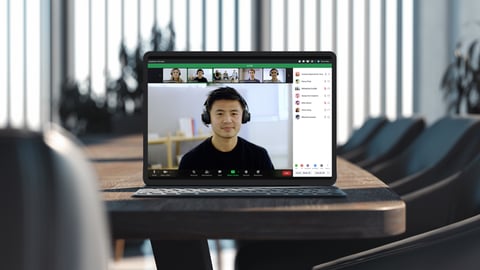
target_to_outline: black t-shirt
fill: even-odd
[[[204,77],[201,78],[195,77],[193,80],[197,82],[208,82],[208,80]]]
[[[266,149],[262,148],[239,137],[237,144],[233,150],[229,152],[222,152],[216,149],[213,145],[210,138],[207,139],[183,156],[179,165],[179,170],[204,169],[248,169],[275,170]]]

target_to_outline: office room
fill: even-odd
[[[399,249],[405,266],[412,268],[450,269],[451,264],[463,269],[473,269],[474,252],[480,245],[474,226],[479,223],[478,184],[480,180],[480,30],[479,2],[474,0],[442,1],[328,0],[245,0],[124,0],[120,1],[6,0],[0,4],[0,129],[2,136],[2,180],[12,184],[2,205],[12,220],[1,227],[7,240],[1,256],[10,269],[55,268],[50,265],[82,269],[164,269],[156,255],[168,249],[186,251],[177,258],[188,262],[191,249],[208,251],[200,260],[207,262],[197,269],[229,270],[256,269],[395,269],[400,256],[394,255]],[[346,191],[348,197],[340,203],[317,199],[285,203],[286,199],[265,203],[260,200],[219,209],[207,207],[222,199],[208,199],[189,215],[173,206],[182,199],[155,202],[156,198],[132,198],[131,194],[142,185],[142,168],[165,170],[177,169],[184,154],[212,135],[212,129],[201,119],[205,100],[210,91],[222,86],[232,86],[246,99],[252,118],[241,130],[239,136],[266,148],[275,167],[292,166],[292,118],[283,111],[293,110],[291,90],[287,84],[269,82],[274,65],[255,69],[256,84],[247,83],[250,68],[186,66],[178,70],[178,79],[171,68],[157,76],[170,83],[154,85],[148,100],[149,112],[169,119],[161,122],[149,118],[146,132],[143,57],[147,51],[168,52],[306,52],[332,51],[336,54],[335,146],[338,186]],[[308,223],[307,215],[334,216],[340,221],[351,222],[350,229],[359,226],[353,214],[342,221],[339,212],[359,210],[374,202],[359,201],[366,191],[378,194],[388,193],[400,215],[391,221],[395,229],[378,232],[324,232],[322,227],[316,231],[308,226],[333,226],[338,223]],[[143,208],[142,202],[148,202],[137,221],[127,222],[126,213]],[[359,188],[359,175],[376,183],[374,187]],[[413,255],[423,251],[417,241],[429,242],[424,259]],[[448,256],[443,255],[454,241],[464,242]],[[171,227],[177,236],[166,235],[167,226],[154,232],[156,223]],[[237,228],[228,218],[245,219],[244,228]],[[277,68],[281,81],[285,81],[289,69]],[[206,84],[194,81],[201,68]],[[177,217],[198,225],[174,224]],[[271,227],[266,229],[261,217],[271,217]],[[353,261],[371,261],[371,265],[350,264]],[[153,245],[147,235],[158,238]],[[224,224],[232,225],[231,231],[222,228]],[[242,215],[253,210],[252,217]],[[375,205],[383,211],[389,207]],[[56,153],[52,160],[45,158]]]

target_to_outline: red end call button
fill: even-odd
[[[283,170],[281,173],[282,176],[284,177],[288,177],[292,176],[292,171],[290,170]]]

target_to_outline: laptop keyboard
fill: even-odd
[[[331,186],[313,186],[311,187],[210,187],[182,188],[174,187],[168,188],[146,187],[138,190],[132,195],[135,197],[345,197],[346,193],[337,187]]]

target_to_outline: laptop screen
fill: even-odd
[[[253,185],[328,185],[335,182],[336,174],[335,148],[336,144],[336,99],[335,82],[336,78],[335,55],[330,52],[148,52],[144,58],[144,91],[144,111],[146,122],[144,134],[144,179],[147,184],[172,185],[192,184],[225,185]]]

